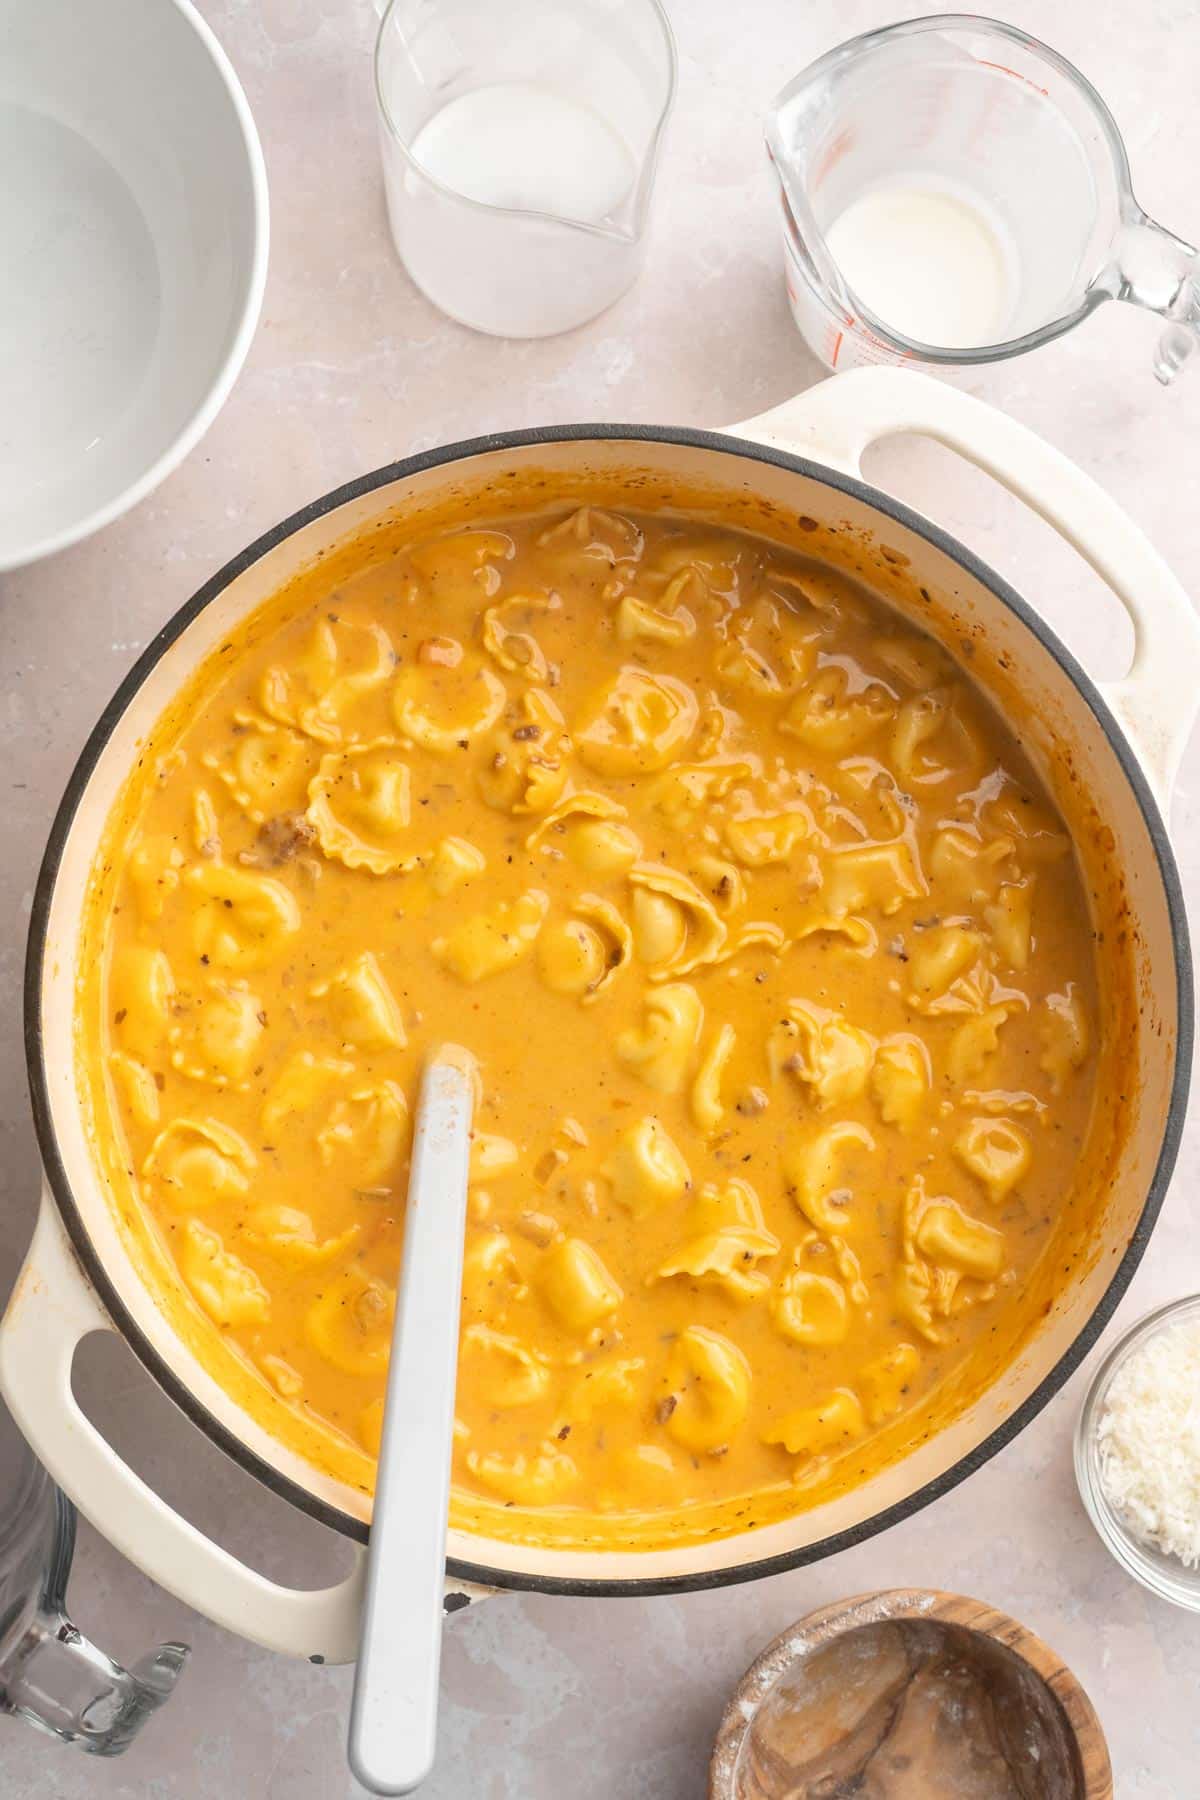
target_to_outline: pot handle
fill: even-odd
[[[335,1586],[318,1590],[289,1590],[251,1570],[177,1514],[120,1458],[78,1406],[71,1387],[72,1362],[79,1342],[96,1330],[115,1330],[79,1267],[49,1193],[44,1191],[33,1241],[0,1327],[0,1389],[21,1431],[53,1479],[104,1537],[147,1575],[205,1617],[265,1647],[318,1662],[347,1663],[356,1657],[365,1553],[358,1548],[351,1574]]]
[[[43,1190],[34,1237],[0,1325],[0,1392],[27,1442],[54,1480],[95,1528],[136,1567],[201,1615],[266,1648],[319,1663],[349,1663],[357,1657],[366,1562],[365,1551],[356,1546],[354,1566],[344,1581],[322,1590],[291,1589],[268,1580],[216,1544],[178,1514],[121,1459],[79,1407],[70,1383],[77,1345],[95,1330],[117,1331],[76,1260],[48,1187]],[[447,1578],[443,1608],[452,1614],[498,1591],[493,1587]]]
[[[1200,703],[1200,619],[1183,587],[1142,532],[1093,479],[1026,426],[984,402],[927,375],[877,365],[836,375],[768,412],[729,428],[729,434],[810,457],[861,479],[861,454],[874,442],[897,433],[912,432],[935,439],[992,475],[1054,527],[1087,561],[1121,601],[1133,624],[1135,645],[1131,668],[1120,681],[1100,685],[1101,693],[1121,723],[1158,798],[1167,801]]]

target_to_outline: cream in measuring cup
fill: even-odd
[[[1193,349],[1200,326],[1196,249],[1150,220],[1133,198],[1124,144],[1103,101],[1081,74],[1055,52],[1012,27],[957,15],[913,21],[859,37],[825,55],[781,91],[767,119],[767,141],[780,189],[789,298],[797,324],[816,354],[832,368],[879,361],[968,366],[1017,354],[1069,330],[1106,298],[1128,299],[1170,320],[1154,361],[1160,380],[1169,380]]]
[[[848,286],[880,318],[909,339],[957,349],[993,343],[1005,336],[1017,296],[1017,274],[1013,252],[1002,223],[976,195],[934,185],[919,175],[868,188],[837,215],[825,235],[829,251]]]

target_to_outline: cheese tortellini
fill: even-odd
[[[670,610],[654,606],[632,594],[625,594],[618,604],[615,617],[617,638],[623,643],[635,643],[642,640],[654,643],[677,645],[687,642],[696,633],[696,620],[686,606],[677,604]]]
[[[168,1035],[171,1046],[170,1060],[173,1067],[192,1080],[222,1088],[243,1085],[252,1070],[269,1019],[258,995],[245,982],[211,980],[204,983],[196,994],[178,1002]]]
[[[931,1262],[957,1269],[984,1281],[993,1279],[1000,1273],[1004,1263],[1004,1239],[1000,1232],[978,1220],[972,1218],[955,1204],[933,1204],[923,1212],[916,1234],[916,1245]]]
[[[684,752],[698,725],[699,708],[693,691],[674,676],[651,673],[629,664],[587,710],[577,740],[580,756],[592,772],[615,779],[660,771]]]
[[[877,1046],[871,1073],[871,1091],[877,1103],[882,1120],[908,1134],[915,1129],[923,1113],[931,1085],[929,1050],[915,1033],[896,1033]]]
[[[633,936],[620,910],[605,898],[585,893],[575,903],[573,916],[551,921],[540,932],[537,948],[538,967],[545,985],[554,991],[578,998],[585,1005],[600,998],[632,956]]]
[[[664,1094],[675,1093],[681,1088],[695,1053],[703,1022],[703,1005],[695,988],[686,984],[674,984],[647,991],[644,998],[642,1023],[621,1033],[614,1046],[618,1059],[652,1089]]]
[[[915,695],[902,705],[897,716],[891,742],[891,766],[905,788],[937,786],[956,776],[967,785],[974,773],[981,772],[983,759],[979,737],[968,721],[953,690],[934,690]]]
[[[494,725],[502,713],[507,696],[505,686],[491,670],[476,659],[464,656],[460,661],[412,663],[400,671],[393,693],[393,715],[399,735],[426,750],[449,756],[478,738]]]
[[[1023,749],[976,690],[950,602],[888,553],[885,608],[842,566],[870,563],[870,544],[803,516],[761,515],[771,538],[698,522],[680,497],[631,513],[611,472],[570,500],[532,463],[482,517],[438,489],[297,574],[283,595],[227,635],[174,712],[153,732],[94,872],[81,968],[81,1070],[119,1214],[146,1264],[183,1284],[188,1345],[266,1429],[365,1497],[379,1445],[421,1071],[441,1043],[461,1044],[477,1069],[463,1254],[452,1515],[494,1537],[596,1548],[707,1540],[739,1518],[767,1525],[882,1467],[957,1403],[975,1401],[1011,1345],[1037,1331],[1088,1210],[1074,1199],[1117,1124],[1107,1061],[1118,996],[1097,986],[1088,899],[1067,832]]]
[[[876,1042],[872,1035],[842,1017],[803,1001],[792,1002],[773,1042],[773,1060],[805,1087],[818,1109],[824,1111],[856,1098],[864,1092],[874,1062]]]
[[[560,1324],[573,1331],[585,1331],[597,1325],[617,1309],[623,1297],[621,1290],[592,1246],[579,1238],[570,1238],[548,1251],[542,1264],[540,1284],[546,1303]]]
[[[152,1183],[167,1205],[176,1210],[205,1209],[218,1201],[235,1199],[247,1193],[256,1164],[255,1154],[240,1133],[214,1119],[193,1120],[178,1118],[157,1135],[143,1166],[143,1175]]]
[[[526,1406],[545,1396],[551,1382],[551,1373],[546,1361],[525,1347],[519,1340],[481,1324],[467,1326],[462,1338],[463,1357],[471,1376],[494,1406],[505,1408]]]
[[[893,708],[883,688],[871,687],[859,694],[850,695],[845,670],[831,666],[813,678],[796,696],[780,721],[780,729],[798,739],[809,750],[843,755],[859,748],[893,718]]]
[[[889,842],[839,849],[831,853],[822,868],[821,903],[831,917],[877,911],[887,917],[894,916],[909,902],[923,898],[928,888],[914,848],[907,838],[898,838]]]
[[[313,1140],[321,1162],[327,1169],[342,1163],[352,1165],[359,1177],[357,1191],[361,1193],[397,1177],[410,1135],[408,1105],[403,1089],[395,1081],[383,1081],[376,1084],[353,1087],[334,1102]]]
[[[343,1087],[355,1074],[355,1064],[343,1057],[319,1057],[309,1050],[297,1050],[286,1059],[265,1095],[260,1114],[261,1129],[270,1136],[286,1123],[304,1115],[309,1109],[326,1100],[331,1093]]]
[[[856,1188],[846,1183],[849,1174],[869,1166],[861,1153],[875,1151],[876,1141],[870,1130],[848,1119],[828,1125],[814,1133],[792,1140],[784,1149],[783,1172],[787,1188],[804,1216],[820,1231],[841,1232],[854,1216],[849,1210],[855,1198]]]
[[[114,959],[110,988],[115,1039],[133,1056],[149,1064],[162,1058],[166,1049],[173,1011],[175,983],[169,960],[163,950],[135,942],[125,945]]]
[[[446,937],[435,939],[432,946],[433,956],[444,968],[464,982],[473,984],[511,968],[531,951],[541,929],[549,904],[548,895],[534,888],[512,902],[501,904],[492,911],[474,915]]]
[[[318,1238],[312,1217],[301,1209],[284,1205],[266,1205],[255,1209],[248,1215],[245,1227],[247,1241],[276,1261],[293,1269],[305,1271],[338,1261],[360,1237],[360,1226],[354,1221],[337,1235],[322,1239]]]
[[[614,1198],[636,1218],[679,1201],[691,1185],[690,1172],[680,1150],[656,1118],[648,1115],[622,1135],[602,1171],[611,1184]]]
[[[479,1484],[496,1495],[507,1504],[535,1507],[549,1506],[563,1499],[578,1483],[578,1470],[572,1458],[556,1444],[548,1441],[536,1455],[518,1452],[508,1457],[498,1452],[485,1453],[472,1449],[466,1453],[466,1468]]]
[[[329,613],[317,622],[305,646],[287,665],[271,664],[264,673],[257,696],[264,712],[277,723],[290,726],[323,743],[336,743],[345,735],[344,717],[357,701],[384,685],[393,672],[394,658],[391,642],[384,628],[376,622],[353,620]]]
[[[342,1039],[349,1045],[368,1050],[404,1047],[406,1035],[400,1010],[377,959],[371,951],[364,951],[345,967],[329,978],[313,985],[310,991],[311,997],[324,1001]]]
[[[685,1242],[659,1267],[658,1277],[686,1276],[702,1282],[714,1283],[738,1299],[760,1298],[769,1285],[768,1277],[755,1266],[760,1259],[773,1257],[779,1249],[779,1240],[766,1230],[759,1198],[750,1184],[734,1178],[722,1189],[711,1183],[700,1190],[682,1226]]]
[[[773,864],[789,864],[798,846],[809,844],[813,831],[813,821],[806,810],[793,809],[766,816],[751,816],[729,819],[724,828],[725,843],[732,858],[746,868],[757,869]]]
[[[862,1432],[865,1422],[860,1398],[851,1390],[843,1387],[834,1390],[818,1404],[791,1410],[764,1434],[766,1443],[778,1444],[793,1456],[814,1457],[842,1448]]]
[[[728,1446],[745,1421],[751,1397],[752,1371],[744,1352],[727,1337],[706,1327],[693,1326],[680,1333],[669,1354],[664,1375],[665,1397],[659,1408],[669,1435],[690,1451],[714,1453]]]
[[[220,1327],[255,1325],[265,1322],[270,1312],[270,1293],[256,1272],[225,1246],[220,1234],[193,1217],[185,1224],[181,1268],[183,1278],[202,1307]]]
[[[322,1284],[323,1290],[309,1307],[304,1323],[306,1338],[320,1356],[348,1375],[381,1374],[386,1370],[395,1308],[395,1291],[379,1278],[368,1275],[360,1266],[352,1264],[339,1276]]]
[[[690,1089],[689,1110],[693,1123],[709,1138],[718,1132],[726,1117],[727,1109],[723,1098],[722,1085],[726,1069],[736,1047],[736,1033],[731,1025],[723,1023],[703,1053]]]
[[[269,719],[252,713],[235,714],[233,728],[235,734],[224,756],[210,752],[200,760],[212,770],[238,805],[255,824],[261,825],[269,816],[304,810],[313,768],[313,746],[298,733]]]
[[[1016,1124],[1005,1118],[972,1117],[955,1141],[955,1153],[966,1168],[979,1179],[993,1203],[1001,1202],[1029,1170],[1033,1157],[1032,1148],[1027,1134]]]
[[[1082,1066],[1089,1052],[1090,1038],[1086,1014],[1079,994],[1072,983],[1064,992],[1052,994],[1046,999],[1041,1029],[1043,1048],[1041,1067],[1050,1078],[1052,1092],[1059,1093],[1072,1072]]]
[[[517,815],[544,814],[560,799],[566,784],[572,744],[560,710],[548,692],[531,688],[522,696],[514,722],[505,719],[483,742],[484,756],[477,777],[480,795],[490,807]]]
[[[241,973],[261,968],[282,955],[290,938],[300,929],[302,915],[298,901],[289,888],[278,879],[215,863],[201,863],[188,871],[186,881],[199,898],[193,916],[193,945],[202,962]]]
[[[724,943],[728,931],[712,903],[689,878],[677,871],[650,864],[636,864],[629,872],[634,945],[641,960],[648,966],[651,980],[675,979],[714,959]]]
[[[903,1341],[861,1366],[857,1372],[855,1387],[869,1424],[878,1425],[901,1410],[920,1367],[920,1354],[916,1347],[907,1341]]]
[[[500,668],[510,673],[524,675],[537,682],[546,682],[550,672],[549,662],[534,633],[538,615],[558,610],[562,601],[553,593],[512,594],[486,609],[483,615],[482,638],[484,646]]]
[[[845,1288],[837,1278],[803,1267],[800,1253],[796,1251],[793,1266],[781,1281],[772,1309],[773,1320],[778,1330],[786,1337],[802,1345],[829,1346],[843,1343],[850,1329],[850,1315]]]
[[[157,1082],[149,1067],[121,1050],[112,1050],[108,1056],[107,1064],[122,1102],[136,1123],[146,1127],[157,1124],[162,1113]]]
[[[353,869],[362,868],[380,876],[410,867],[414,853],[407,833],[411,820],[411,774],[396,744],[386,739],[325,756],[309,790],[308,816],[324,853]]]

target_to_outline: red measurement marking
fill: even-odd
[[[976,59],[981,66],[995,69],[1023,82],[1045,98],[1049,98],[1049,90],[1039,86],[1028,77],[1019,72],[1001,64],[982,59]]]
[[[815,166],[812,179],[812,185],[815,189],[820,186],[839,161],[855,147],[856,137],[853,128],[846,128],[832,140]]]
[[[841,346],[843,341],[844,334],[839,331],[833,349],[831,360],[832,366],[836,369]]]

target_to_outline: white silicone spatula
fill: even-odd
[[[472,1057],[455,1046],[442,1046],[425,1067],[415,1126],[402,1267],[394,1326],[369,1549],[364,1614],[349,1730],[349,1760],[355,1776],[372,1794],[401,1795],[414,1791],[429,1773],[434,1759],[443,1609],[443,1586],[452,1443],[470,1138],[476,1076]]]

